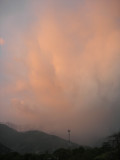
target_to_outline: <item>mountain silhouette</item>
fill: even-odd
[[[60,148],[68,148],[70,147],[68,141],[54,135],[50,135],[41,131],[33,130],[34,131],[19,132],[14,129],[11,128],[4,124],[0,124],[0,142],[4,145],[8,147],[17,152],[22,153],[42,153],[46,151],[52,152],[53,151]],[[78,145],[74,143],[71,143],[71,148],[77,147]]]

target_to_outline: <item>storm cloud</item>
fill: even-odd
[[[0,19],[0,46],[0,112],[0,120],[13,122],[20,124],[28,124],[45,131],[66,138],[68,128],[72,129],[72,140],[81,144],[91,144],[100,139],[115,132],[119,131],[120,127],[120,62],[120,0],[103,0],[99,1],[93,0],[83,0],[79,1],[75,0],[65,1],[58,0],[34,1],[29,0],[24,1],[6,0],[7,1],[0,0],[0,8],[1,12]],[[5,41],[4,45],[1,44]]]

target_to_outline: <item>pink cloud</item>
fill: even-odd
[[[103,135],[108,133],[105,128],[106,127],[113,129],[115,125],[111,117],[111,113],[114,108],[110,105],[115,103],[118,95],[119,81],[120,78],[118,73],[119,69],[120,35],[120,28],[116,22],[120,16],[119,11],[120,1],[116,0],[110,0],[109,5],[107,0],[103,1],[85,0],[83,5],[78,5],[73,9],[69,8],[61,10],[54,6],[48,5],[42,14],[38,14],[40,10],[36,0],[33,5],[37,10],[33,11],[37,20],[37,21],[31,18],[32,24],[25,31],[19,32],[17,27],[14,24],[14,17],[11,29],[13,39],[9,42],[8,53],[10,52],[11,63],[6,61],[4,64],[6,68],[6,73],[12,80],[0,91],[2,96],[2,90],[4,90],[4,95],[9,97],[10,101],[9,104],[12,111],[12,117],[16,116],[15,121],[38,124],[43,127],[48,131],[55,131],[63,134],[67,128],[71,128],[79,139],[80,134],[86,135],[90,133],[94,135],[97,133]],[[5,42],[1,40],[1,44]]]
[[[1,38],[0,39],[0,45],[4,45],[5,41]]]

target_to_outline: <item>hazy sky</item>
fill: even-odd
[[[72,131],[72,140],[81,144],[91,144],[97,140],[120,130],[120,0],[0,0],[0,121],[7,121],[19,124],[28,124],[35,127],[52,134],[55,134],[67,138],[67,130],[69,127]]]

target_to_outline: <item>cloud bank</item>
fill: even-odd
[[[25,7],[22,11],[18,1],[15,6],[14,1],[11,1],[11,6],[15,8],[7,14],[3,11],[1,23],[2,27],[1,31],[6,42],[3,49],[1,50],[0,61],[0,82],[1,86],[0,95],[0,116],[1,121],[10,121],[23,124],[30,124],[37,128],[66,138],[68,128],[72,129],[72,140],[80,143],[81,144],[93,144],[96,140],[120,130],[120,97],[120,76],[119,72],[120,50],[119,41],[120,43],[120,0],[109,0],[96,1],[92,0],[78,1],[40,1],[26,1],[25,4],[22,0],[20,5]],[[1,3],[6,9],[8,1]]]

